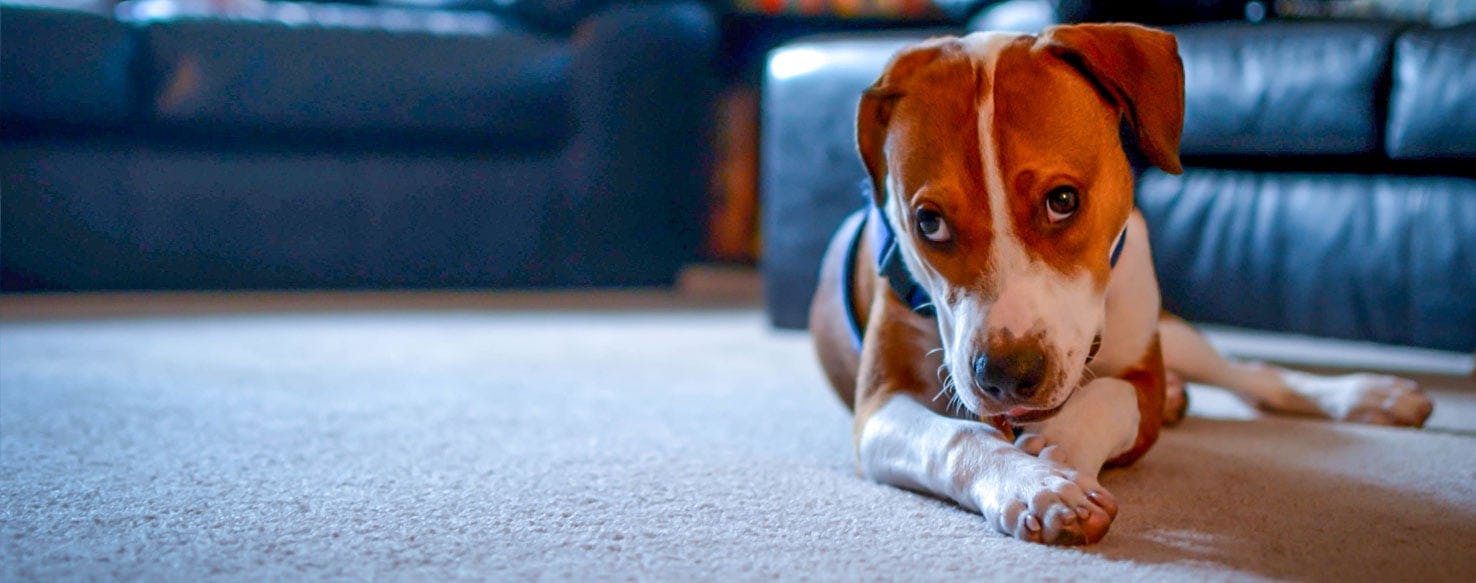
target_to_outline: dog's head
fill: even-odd
[[[1058,409],[1078,386],[1104,326],[1111,250],[1133,207],[1133,178],[1119,131],[1126,124],[1149,163],[1178,174],[1178,147],[1183,116],[1183,71],[1172,35],[1130,24],[1055,26],[1036,36],[984,34],[934,39],[901,51],[862,98],[858,115],[858,146],[883,213],[896,232],[906,266],[932,296],[954,395],[977,415],[1007,414],[1022,421],[1046,417]]]

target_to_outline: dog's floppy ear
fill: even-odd
[[[957,46],[957,39],[953,37],[939,37],[900,50],[889,62],[876,82],[863,92],[858,108],[856,135],[858,149],[870,178],[874,203],[879,207],[884,204],[886,195],[885,181],[887,173],[885,150],[888,128],[896,102],[904,95],[906,83],[917,71],[933,61],[949,46]]]
[[[1156,166],[1175,175],[1182,172],[1179,149],[1184,113],[1184,75],[1175,37],[1167,32],[1131,24],[1080,24],[1049,27],[1042,32],[1036,46],[1051,52],[1079,69],[1122,109],[1143,153]]]

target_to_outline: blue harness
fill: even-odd
[[[841,270],[839,290],[854,348],[860,350],[864,333],[857,311],[851,300],[852,296],[855,259],[863,236],[870,236],[878,274],[886,279],[893,292],[908,305],[913,312],[928,317],[935,317],[935,310],[929,295],[912,276],[903,261],[895,233],[875,205],[867,204],[868,208],[856,211],[843,222],[842,229],[848,231],[849,242]],[[1114,243],[1109,256],[1110,267],[1116,267],[1126,241],[1127,228],[1126,224]]]

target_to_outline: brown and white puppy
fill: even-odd
[[[830,244],[812,310],[811,329],[826,375],[855,416],[854,437],[860,473],[882,482],[944,496],[981,513],[996,529],[1021,539],[1056,544],[1092,543],[1106,534],[1118,507],[1096,478],[1102,466],[1132,463],[1153,445],[1162,424],[1183,415],[1185,380],[1222,385],[1267,410],[1388,424],[1420,426],[1431,411],[1430,401],[1410,381],[1380,376],[1321,377],[1224,360],[1185,322],[1162,314],[1146,225],[1133,204],[1133,177],[1119,130],[1125,124],[1149,162],[1167,172],[1180,173],[1178,148],[1184,108],[1182,67],[1172,35],[1131,24],[1057,26],[1035,36],[988,33],[933,39],[899,52],[860,101],[856,139],[875,195],[871,218],[852,216]]]

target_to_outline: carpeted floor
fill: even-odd
[[[770,332],[757,310],[627,300],[621,310],[527,296],[492,304],[464,299],[423,303],[411,296],[248,299],[219,310],[210,298],[154,296],[126,318],[97,308],[130,302],[5,302],[0,325],[0,580],[109,579],[552,579],[733,580],[1152,579],[1476,580],[1476,389],[1469,378],[1428,377],[1438,402],[1432,431],[1393,430],[1290,419],[1259,419],[1217,391],[1195,388],[1195,416],[1170,432],[1140,465],[1103,476],[1124,508],[1106,541],[1088,548],[1054,550],[996,536],[979,518],[947,503],[858,479],[853,470],[848,415],[823,384],[803,334]]]

